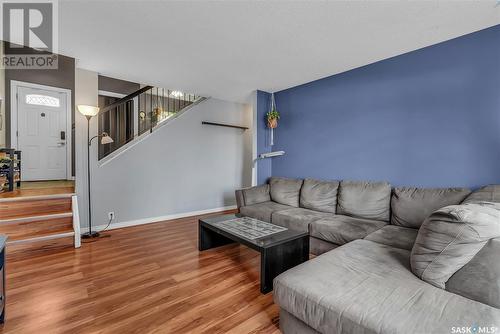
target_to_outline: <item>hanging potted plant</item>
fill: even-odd
[[[280,115],[278,111],[277,110],[273,108],[271,111],[267,112],[266,116],[267,118],[268,127],[272,129],[276,128],[278,125],[278,120],[280,119]]]
[[[276,108],[276,106],[274,98],[274,94],[272,94],[271,97],[271,110],[267,112],[266,117],[269,129],[275,129],[278,125],[278,120],[280,119],[280,115]]]

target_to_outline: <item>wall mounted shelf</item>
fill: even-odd
[[[236,129],[248,130],[248,127],[247,127],[236,125],[221,123],[212,122],[206,121],[202,121],[202,124],[207,125],[219,126],[223,127],[238,128]]]
[[[270,152],[259,154],[259,159],[273,158],[274,157],[283,156],[285,153],[285,151],[272,151],[274,152]]]

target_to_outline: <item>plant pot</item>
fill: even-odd
[[[271,118],[273,119],[268,119],[268,127],[272,129],[276,128],[278,125],[278,120],[275,118]]]

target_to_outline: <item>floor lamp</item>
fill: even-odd
[[[92,231],[91,201],[91,187],[90,156],[90,149],[93,139],[97,138],[101,138],[101,144],[108,144],[113,143],[113,139],[105,132],[99,135],[90,138],[90,121],[92,117],[96,116],[99,112],[99,108],[97,107],[85,105],[78,105],[78,109],[80,113],[86,117],[87,121],[87,139],[88,143],[87,148],[87,171],[88,193],[88,213],[89,231],[81,235],[83,239],[100,237],[98,231]]]

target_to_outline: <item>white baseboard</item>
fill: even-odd
[[[108,230],[135,226],[165,221],[201,215],[236,209],[238,207],[235,205],[229,206],[216,208],[197,211],[188,212],[148,218],[141,219],[122,222],[111,223],[107,229]],[[107,224],[93,226],[93,230],[97,231],[101,231],[105,228]],[[85,233],[88,227],[82,227],[82,233]]]

